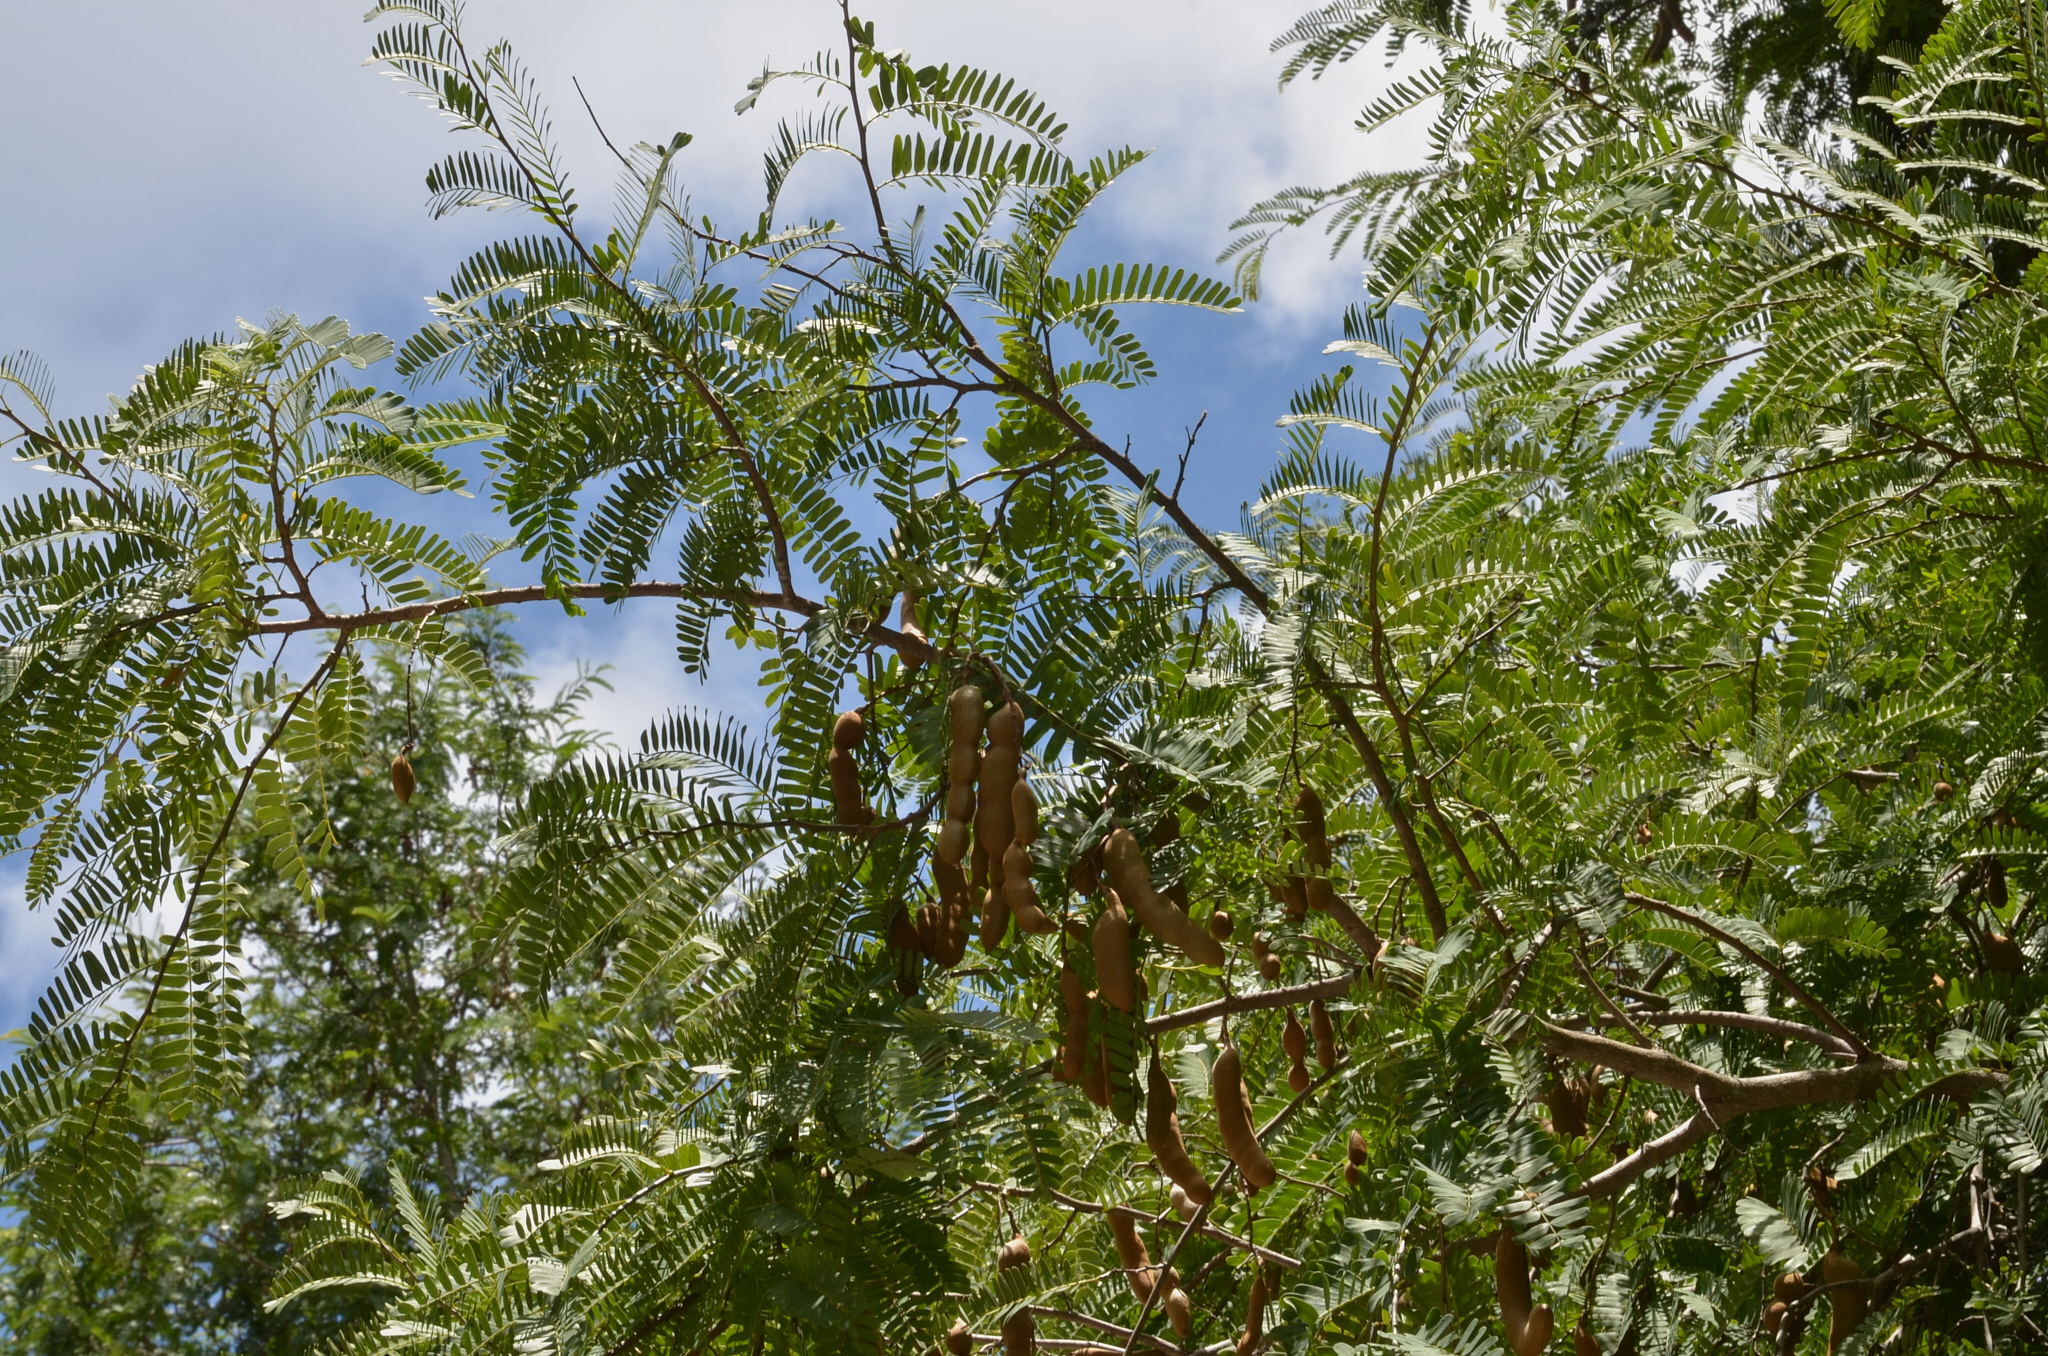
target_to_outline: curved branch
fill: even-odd
[[[1191,1007],[1159,1014],[1145,1022],[1145,1033],[1150,1035],[1201,1024],[1218,1018],[1243,1012],[1290,1006],[1316,999],[1340,998],[1348,994],[1359,977],[1357,971],[1343,974],[1297,986],[1228,997]]]
[[[1835,1058],[1856,1058],[1852,1049],[1837,1036],[1805,1024],[1764,1015],[1716,1010],[1657,1010],[1653,1011],[1634,1011],[1627,1014],[1635,1023],[1646,1025],[1694,1025],[1744,1030],[1814,1044]]]

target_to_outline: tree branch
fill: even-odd
[[[1339,975],[1292,987],[1232,996],[1191,1007],[1159,1014],[1146,1022],[1145,1033],[1150,1035],[1201,1024],[1222,1017],[1244,1012],[1290,1006],[1316,999],[1340,998],[1348,994],[1359,977],[1358,971]]]

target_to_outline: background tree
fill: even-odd
[[[531,785],[591,747],[576,718],[585,683],[538,705],[503,617],[480,612],[465,620],[462,637],[484,659],[490,683],[477,691],[438,668],[409,671],[402,654],[373,650],[366,671],[367,722],[361,756],[319,768],[333,789],[333,837],[309,864],[320,904],[309,912],[297,890],[258,859],[240,879],[248,892],[233,924],[246,968],[247,1067],[241,1084],[223,1104],[177,1116],[143,1104],[143,1171],[118,1203],[106,1245],[85,1253],[54,1250],[20,1226],[7,1230],[0,1262],[0,1326],[13,1350],[37,1353],[307,1351],[337,1325],[374,1314],[374,1292],[333,1290],[283,1313],[264,1308],[269,1287],[286,1258],[289,1238],[269,1207],[297,1178],[335,1172],[361,1179],[376,1198],[393,1161],[412,1162],[450,1200],[522,1182],[602,1092],[579,1059],[589,1026],[577,984],[545,1013],[525,1004],[508,973],[469,941],[503,864],[491,847],[504,814]],[[387,763],[407,748],[418,788],[407,803],[393,797]]]

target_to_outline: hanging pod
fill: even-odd
[[[979,688],[962,684],[948,698],[948,721],[951,738],[946,813],[939,836],[938,856],[956,867],[966,859],[973,842],[972,822],[975,811],[975,788],[981,764],[980,746],[983,694]]]
[[[1136,915],[1141,925],[1183,954],[1190,961],[1201,966],[1220,967],[1226,962],[1221,944],[1190,917],[1159,896],[1153,888],[1143,854],[1134,836],[1126,828],[1114,828],[1104,843],[1103,863],[1110,885]]]
[[[1124,1013],[1132,1012],[1135,1002],[1135,978],[1130,955],[1129,924],[1117,892],[1105,890],[1106,906],[1092,929],[1092,948],[1098,985],[1104,1002]]]
[[[1149,1299],[1161,1279],[1160,1269],[1152,1265],[1145,1245],[1137,1230],[1135,1222],[1127,1216],[1111,1211],[1107,1216],[1121,1264],[1134,1297],[1142,1303]],[[1175,1288],[1174,1277],[1170,1273],[1164,1278],[1169,1289]]]
[[[842,826],[865,827],[873,823],[875,813],[864,803],[857,762],[852,751],[865,740],[865,722],[858,711],[847,711],[837,716],[832,733],[832,748],[828,762],[836,822]]]
[[[390,782],[394,794],[401,804],[409,803],[416,789],[417,782],[414,770],[405,752],[401,752],[392,759],[390,767]]]
[[[1327,1072],[1335,1067],[1337,1055],[1334,1026],[1322,998],[1311,999],[1310,1008],[1310,1031],[1313,1038],[1317,1064]]]
[[[1269,1187],[1278,1180],[1278,1173],[1258,1141],[1250,1097],[1244,1082],[1240,1054],[1234,1045],[1224,1044],[1212,1068],[1212,1098],[1217,1114],[1219,1134],[1229,1155],[1252,1190]]]
[[[1213,1188],[1187,1150],[1177,1115],[1177,1095],[1155,1049],[1149,1061],[1147,1085],[1146,1126],[1147,1143],[1164,1173],[1183,1197],[1195,1207],[1209,1204],[1213,1197]]]
[[[898,630],[906,637],[920,644],[928,644],[928,636],[918,622],[917,615],[919,595],[913,591],[907,590],[901,596]],[[924,660],[913,645],[898,653],[906,670],[914,672],[922,667]]]
[[[1496,1285],[1508,1346],[1518,1356],[1538,1356],[1548,1344],[1553,1332],[1553,1314],[1549,1305],[1533,1305],[1527,1251],[1515,1238],[1511,1230],[1504,1224],[1498,1233],[1495,1250]]]
[[[1264,1269],[1255,1264],[1252,1280],[1248,1291],[1245,1330],[1237,1346],[1238,1356],[1251,1356],[1263,1342],[1263,1312],[1266,1302],[1266,1287]]]
[[[1867,1314],[1868,1290],[1862,1267],[1832,1248],[1822,1259],[1823,1281],[1833,1288],[1826,1293],[1830,1304],[1830,1322],[1828,1338],[1828,1356],[1836,1356]]]

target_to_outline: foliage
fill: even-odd
[[[327,376],[371,343],[297,321],[180,353],[93,426],[16,414],[27,448],[63,479],[7,516],[9,701],[29,717],[0,777],[38,896],[59,903],[70,958],[0,1108],[43,1227],[86,1247],[138,1160],[133,1101],[219,1098],[246,1038],[228,926],[252,869],[220,849],[247,802],[275,873],[297,879],[332,804],[312,771],[359,740],[364,641],[463,669],[444,617],[487,603],[676,598],[680,663],[704,667],[716,633],[759,653],[768,735],[692,711],[657,719],[630,755],[584,757],[531,787],[503,839],[511,869],[472,933],[542,1002],[603,956],[593,1070],[614,1093],[542,1162],[543,1180],[460,1200],[401,1160],[382,1184],[325,1177],[278,1203],[300,1243],[274,1304],[356,1289],[381,1300],[338,1350],[676,1351],[928,1350],[951,1326],[1176,1350],[1493,1350],[1503,1230],[1534,1257],[1536,1294],[1585,1353],[2035,1346],[2043,1233],[2025,1203],[2043,1159],[2044,811],[2040,228],[2025,141],[2048,120],[2039,12],[2008,0],[1961,5],[1880,97],[1877,131],[1821,139],[1752,131],[1742,109],[1580,36],[1541,0],[1510,4],[1503,34],[1420,8],[1373,7],[1337,54],[1391,30],[1436,63],[1367,118],[1439,100],[1426,165],[1353,183],[1326,200],[1367,254],[1370,296],[1332,346],[1387,378],[1381,395],[1349,367],[1295,396],[1283,456],[1235,532],[1210,533],[1080,406],[1077,386],[1141,384],[1153,366],[1125,319],[1135,303],[1237,306],[1227,287],[1164,265],[1063,261],[1081,215],[1139,155],[1075,159],[1038,98],[981,69],[916,65],[848,15],[844,47],[754,82],[742,111],[794,84],[815,102],[773,135],[762,219],[736,234],[690,215],[676,180],[687,136],[627,150],[615,224],[589,227],[530,82],[504,45],[473,53],[451,9],[385,3],[376,53],[482,146],[430,174],[435,204],[515,207],[531,229],[466,261],[398,369],[471,381],[472,398],[418,411]],[[1050,932],[1014,930],[998,895],[970,963],[947,968],[904,942],[908,915],[948,886],[931,859],[946,792],[948,695],[965,678],[1018,706],[1045,829],[1028,856]],[[330,461],[430,490],[456,487],[436,453],[460,438],[486,441],[495,498],[541,585],[492,588],[483,558],[319,494]],[[1107,908],[1093,875],[1112,826],[1132,832],[1164,894],[1233,918],[1222,967],[1135,930],[1144,1007],[1121,1015],[1086,942]],[[1155,1047],[1216,1200],[1183,1221],[1136,1126]],[[1243,1055],[1271,1186],[1225,1158],[1208,1080],[1226,1040]],[[1115,1251],[1105,1214],[1140,1219],[1191,1305],[1184,1339]],[[782,221],[776,199],[813,158],[845,169],[861,222]],[[1285,1094],[1286,1014],[1315,994],[1332,1001],[1341,1050]],[[1059,1079],[1069,965],[1106,1082],[1095,1101]],[[283,682],[260,642],[304,632],[328,638],[311,680]],[[358,612],[321,606],[312,563],[384,592]],[[129,927],[170,893],[185,920],[158,946]],[[866,742],[828,757],[841,706],[862,712]],[[867,807],[835,804],[830,766],[850,758]],[[1012,1231],[1031,1240],[1028,1265],[992,1265]],[[1869,1305],[1847,1345],[1819,1325]]]
[[[476,694],[431,667],[413,674],[388,650],[367,655],[367,720],[362,757],[321,770],[334,790],[336,842],[312,866],[323,909],[309,914],[295,887],[258,863],[243,876],[247,906],[234,922],[247,973],[248,1066],[241,1087],[223,1104],[175,1117],[144,1103],[141,1179],[118,1201],[107,1248],[81,1253],[52,1250],[21,1227],[7,1230],[0,1266],[0,1325],[11,1349],[25,1353],[307,1351],[338,1324],[374,1314],[376,1294],[338,1289],[287,1310],[266,1309],[267,1292],[289,1249],[288,1232],[269,1207],[299,1177],[341,1172],[381,1188],[392,1161],[418,1161],[441,1193],[456,1197],[522,1182],[599,1089],[579,1072],[584,982],[544,1015],[523,1004],[511,977],[468,944],[469,926],[486,905],[500,864],[490,847],[503,809],[585,746],[571,722],[577,693],[537,706],[501,620],[479,612],[461,626],[488,663],[492,684]],[[409,744],[420,790],[407,805],[391,797],[386,762]],[[246,816],[237,837],[254,835]]]

